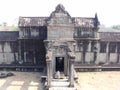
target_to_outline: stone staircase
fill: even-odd
[[[53,79],[51,83],[51,86],[54,87],[69,87],[69,84],[68,79]]]
[[[59,87],[55,87],[53,88],[49,88],[49,90],[78,90],[72,87],[61,87],[57,88]]]
[[[73,87],[69,87],[70,81],[69,83],[68,79],[64,79],[66,78],[62,79],[53,79],[51,83],[51,88],[50,86],[49,90],[77,90]]]
[[[70,83],[67,76],[64,75],[64,73],[60,73],[60,79],[55,79],[53,78],[51,82],[51,85],[48,89],[47,87],[47,90],[78,90],[74,87],[70,87]],[[47,81],[45,84],[46,87],[47,83]]]

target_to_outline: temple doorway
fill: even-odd
[[[64,72],[64,57],[56,57],[56,71]]]
[[[28,51],[26,54],[26,63],[33,64],[34,62],[34,55],[33,51]]]

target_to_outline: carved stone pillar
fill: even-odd
[[[99,60],[98,60],[100,49],[100,44],[101,43],[97,42],[97,51],[95,64],[98,64]]]
[[[34,49],[33,53],[34,59],[34,64],[36,64],[36,52],[35,43],[36,45],[35,40],[33,40],[33,51]]]
[[[117,64],[119,64],[120,66],[120,54],[119,50],[120,46],[119,48],[120,44],[118,44],[117,43],[116,48],[117,60]]]
[[[49,59],[45,60],[47,61],[47,87],[50,87],[51,85],[51,60],[47,60]]]
[[[81,42],[79,46],[80,48],[81,56],[81,60],[80,60],[83,65],[83,42]]]
[[[87,63],[90,64],[91,62],[91,41],[89,41],[88,48],[88,53],[89,55]],[[87,59],[87,58],[86,57],[86,59]]]
[[[110,63],[109,62],[109,41],[106,46],[106,64]]]
[[[24,52],[24,62],[26,62],[26,52]]]
[[[21,61],[21,40],[19,40],[19,61]]]
[[[70,87],[74,87],[74,66],[75,56],[71,51],[69,54],[70,60],[70,64],[69,71],[70,69],[69,77],[70,83]]]
[[[94,49],[93,47],[94,56],[93,63],[95,63],[97,58],[98,46],[98,42],[96,42],[98,41],[94,42]]]
[[[116,42],[116,47],[115,52],[117,55],[117,56],[116,60],[117,58],[116,63],[119,63],[119,53],[117,51],[118,47]]]
[[[52,52],[50,51],[48,51],[46,55],[47,68],[47,87],[49,88],[51,86],[52,74],[52,69],[51,71],[52,67]]]
[[[34,57],[34,64],[36,64],[35,52],[36,51],[33,51]]]
[[[89,41],[88,48],[88,52],[91,52],[91,41]]]
[[[74,87],[74,59],[71,59],[70,62],[71,66],[70,64],[71,67],[70,68],[70,87]]]

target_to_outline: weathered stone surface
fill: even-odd
[[[46,64],[45,55],[47,51],[46,50],[47,49],[51,49],[53,53],[52,61],[53,65],[52,67],[54,72],[55,70],[56,61],[56,57],[63,57],[64,59],[64,64],[65,68],[69,67],[68,57],[66,52],[74,52],[76,56],[75,57],[75,62],[78,62],[84,65],[89,64],[110,63],[115,63],[120,62],[120,54],[119,56],[120,50],[120,34],[118,33],[108,32],[110,33],[102,32],[98,32],[99,21],[96,13],[95,17],[91,18],[87,17],[88,18],[80,17],[71,17],[70,15],[65,9],[63,5],[59,4],[52,13],[51,13],[49,17],[20,17],[18,27],[19,25],[19,31],[15,31],[9,32],[6,31],[0,32],[0,64],[4,63],[9,64],[13,62],[19,62],[19,60],[23,62],[23,64],[28,64],[26,65],[33,64],[44,65]],[[48,40],[48,45],[43,42],[44,40]],[[67,69],[65,69],[66,74],[69,73]],[[101,43],[106,43],[102,46],[101,47]],[[77,43],[74,46],[73,43]],[[45,50],[45,46],[45,45],[47,46]]]

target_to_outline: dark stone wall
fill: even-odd
[[[22,39],[21,42],[22,43],[21,46],[21,58],[23,61],[23,63],[21,64],[26,65],[45,65],[46,64],[45,61],[45,56],[46,52],[43,40],[35,39],[28,39],[26,40]]]
[[[13,64],[18,61],[18,45],[17,41],[0,41],[0,64]]]

